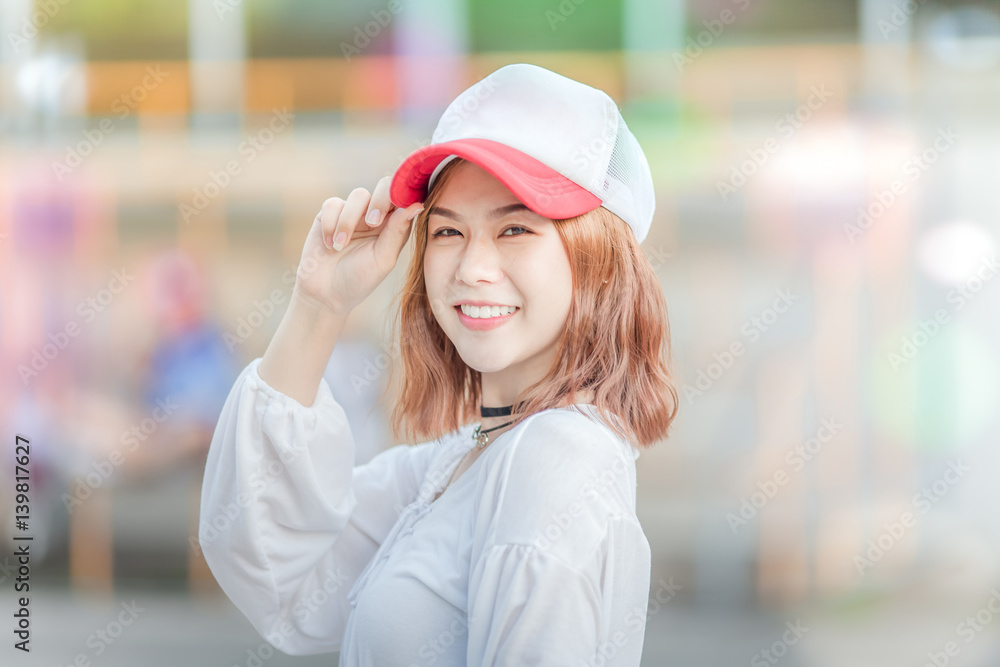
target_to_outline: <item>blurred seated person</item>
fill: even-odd
[[[207,316],[205,276],[192,257],[182,250],[174,248],[163,252],[152,261],[146,273],[147,302],[152,310],[158,339],[149,353],[143,370],[142,411],[148,418],[132,431],[139,441],[150,440],[154,446],[143,447],[146,465],[161,468],[203,462],[220,412],[230,389],[241,367],[238,350],[230,351],[223,337],[225,332]]]

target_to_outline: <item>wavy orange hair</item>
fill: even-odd
[[[670,340],[666,304],[657,276],[626,222],[601,206],[581,216],[553,221],[569,256],[573,282],[573,297],[567,321],[552,364],[542,380],[524,389],[513,404],[521,406],[514,422],[545,409],[570,405],[570,397],[587,388],[594,390],[593,404],[604,413],[619,418],[606,423],[631,443],[647,448],[667,436],[678,407],[678,396],[670,369]],[[397,294],[393,329],[398,331],[403,372],[401,395],[391,414],[392,429],[410,442],[432,441],[480,418],[481,374],[467,365],[439,326],[431,310],[422,270],[427,239],[427,217],[461,158],[456,158],[441,170],[413,227],[415,247],[403,289]]]

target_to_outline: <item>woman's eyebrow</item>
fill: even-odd
[[[487,214],[487,219],[491,221],[498,219],[515,212],[524,211],[534,213],[527,206],[520,202],[499,207],[495,209]],[[435,206],[430,209],[428,215],[438,215],[458,221],[462,219],[462,215],[443,207]]]

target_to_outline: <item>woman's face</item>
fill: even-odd
[[[424,265],[426,287],[434,316],[467,365],[483,373],[483,399],[512,401],[521,390],[543,377],[551,361],[571,307],[572,277],[568,256],[553,221],[527,209],[501,182],[473,163],[465,162],[456,167],[435,206],[428,211],[428,234]],[[476,320],[462,313],[458,305],[481,302],[516,307],[514,314],[488,318]]]

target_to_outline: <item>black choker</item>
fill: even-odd
[[[508,416],[512,414],[513,404],[502,407],[481,407],[480,409],[481,417],[485,418],[492,417]]]

